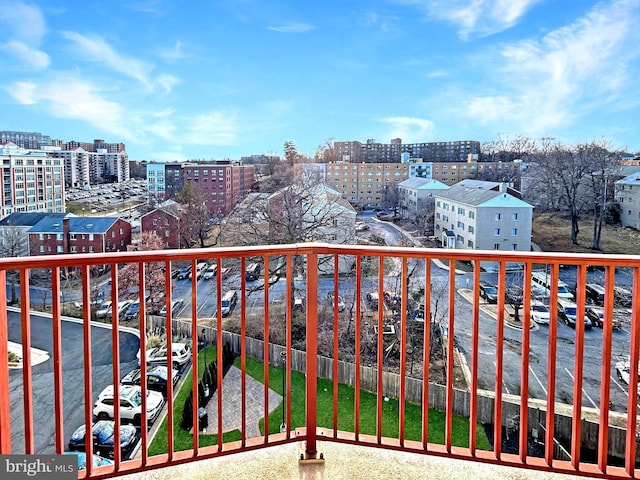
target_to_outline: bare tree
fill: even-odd
[[[323,144],[319,145],[316,150],[315,157],[315,161],[319,163],[328,163],[337,161],[333,138],[328,138]]]
[[[176,196],[176,201],[184,207],[180,219],[180,232],[181,242],[188,247],[194,247],[205,248],[215,245],[215,241],[212,241],[211,236],[213,228],[211,220],[213,214],[207,205],[205,196],[201,188],[196,184],[192,182],[186,182],[181,190]]]
[[[614,152],[610,142],[604,140],[602,141],[594,141],[584,144],[578,145],[577,149],[579,153],[584,159],[592,167],[589,176],[589,180],[594,216],[592,245],[591,248],[599,251],[602,228],[607,211],[606,205],[607,183],[614,174],[615,167],[619,164],[620,152]]]
[[[8,258],[28,255],[28,243],[27,236],[23,229],[18,226],[7,225],[0,229],[0,255],[4,258]],[[10,287],[11,297],[10,302],[14,305],[17,301],[17,294],[18,270],[9,270],[7,275],[11,288]]]
[[[143,299],[146,297],[146,303],[150,313],[159,311],[165,303],[165,264],[162,262],[149,262],[145,264],[145,276],[146,292],[133,293],[138,289],[139,283],[139,274],[138,263],[126,264],[118,273],[118,283],[123,294],[136,295]],[[139,244],[129,246],[129,250],[136,251],[145,251],[162,250],[164,247],[164,243],[160,237],[153,232],[143,232]]]

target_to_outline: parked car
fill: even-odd
[[[191,350],[185,343],[171,343],[171,361],[174,368],[180,369],[191,360]],[[146,351],[146,359],[147,365],[167,365],[167,345],[163,345],[158,347],[153,348]],[[138,361],[140,361],[140,352],[138,352]]]
[[[191,273],[191,267],[190,266],[181,268],[176,278],[179,280],[187,279],[190,277]]]
[[[627,359],[616,362],[616,372],[618,379],[624,383],[625,385],[629,385],[630,379],[630,360],[627,355]],[[640,375],[640,364],[638,367],[639,377]],[[639,381],[638,389],[640,390],[640,383]]]
[[[171,272],[171,277],[172,279],[176,279],[180,273],[181,271],[181,269],[172,269]]]
[[[378,309],[379,301],[379,296],[377,292],[368,292],[365,297],[368,305],[372,310],[376,310]]]
[[[123,316],[133,302],[130,300],[122,300],[120,301],[119,301],[117,306],[118,310],[118,318],[124,317]]]
[[[296,311],[302,311],[302,313],[305,309],[305,302],[303,297],[295,297],[294,299],[293,310]]]
[[[196,280],[199,280],[207,269],[208,265],[206,262],[198,262],[196,266],[195,272]]]
[[[226,292],[221,299],[221,312],[222,316],[228,316],[236,305],[238,297],[236,290],[231,290]]]
[[[261,272],[261,264],[256,262],[247,265],[245,272],[245,277],[246,281],[254,281],[258,280],[259,277]]]
[[[345,310],[346,306],[346,305],[342,296],[338,294],[337,299],[337,303],[338,311],[341,312]],[[334,293],[335,292],[332,291],[328,292],[327,297],[329,303],[332,307],[335,305],[334,300]]]
[[[550,320],[550,310],[546,305],[541,302],[536,301],[532,301],[530,307],[530,313],[531,317],[534,321],[539,324],[549,324]]]
[[[214,277],[215,277],[217,270],[217,264],[211,264],[206,270],[203,275],[203,279],[208,280]]]
[[[86,470],[87,457],[85,452],[77,451],[67,451],[63,454],[75,455],[77,456],[78,464],[78,471]],[[107,465],[111,465],[114,463],[112,459],[106,458],[95,453],[93,453],[92,458],[92,467],[99,467]]]
[[[133,320],[137,318],[140,310],[140,305],[139,301],[135,301],[128,305],[128,306],[125,312],[124,313],[124,320]]]
[[[496,286],[482,280],[479,285],[479,293],[480,297],[484,299],[488,303],[493,303],[493,304],[497,303],[498,297],[498,290]]]
[[[623,307],[627,307],[631,306],[633,298],[632,292],[623,287],[615,286],[614,289],[614,300],[616,304]]]
[[[156,365],[148,368],[146,373],[147,375],[147,388],[161,393],[166,399],[167,393],[168,368],[163,365]],[[134,369],[125,375],[120,382],[121,385],[141,385],[141,369]],[[175,385],[179,378],[179,370],[172,368],[171,371],[171,380],[173,385]]]
[[[171,311],[172,315],[175,315],[180,307],[184,304],[184,300],[182,298],[178,298],[171,301],[172,307]],[[162,308],[159,313],[162,316],[166,316],[167,312],[167,308],[166,303]]]
[[[109,314],[110,316],[112,303],[111,301],[106,301],[101,304],[97,309],[95,313],[96,317],[99,318],[106,318]]]
[[[605,289],[602,285],[590,283],[585,285],[585,293],[588,300],[590,300],[598,305],[602,305],[604,302],[605,293]]]
[[[119,391],[119,399],[114,399],[114,390],[113,385],[109,385],[99,394],[98,398],[94,404],[93,413],[94,417],[99,420],[113,419],[115,410],[114,405],[119,405],[118,409],[120,417],[122,421],[129,421],[140,426],[142,411],[142,394],[140,386],[134,385],[122,385]],[[148,423],[151,424],[158,416],[164,404],[164,399],[161,393],[151,390],[147,390],[146,410]]]
[[[560,319],[564,321],[564,323],[572,328],[576,328],[577,310],[577,306],[574,302],[567,299],[559,298],[557,302],[558,315]],[[588,316],[585,315],[584,320],[584,326],[586,330],[592,328],[592,323]]]
[[[600,306],[588,306],[585,310],[586,315],[588,316],[594,326],[602,328],[605,322],[604,315],[604,308]],[[612,317],[612,329],[617,330],[621,329],[625,322],[625,317],[630,318],[631,313],[617,310],[614,310]]]
[[[355,224],[355,228],[356,232],[359,232],[369,230],[369,226],[366,223],[362,222],[356,222]]]
[[[93,442],[94,452],[99,454],[104,457],[110,458],[114,458],[114,440],[115,422],[111,420],[100,420],[92,425]],[[123,454],[132,450],[135,445],[137,438],[137,430],[133,425],[127,424],[120,424],[120,447]],[[86,445],[86,426],[84,424],[74,431],[69,440],[68,445],[68,449],[72,451],[85,451]]]

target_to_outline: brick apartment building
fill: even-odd
[[[181,221],[181,205],[172,200],[167,200],[156,208],[141,217],[141,233],[149,232],[154,233],[164,242],[165,248],[170,249],[181,248],[182,242],[180,233]]]
[[[131,224],[124,220],[113,217],[69,217],[61,218],[54,216],[46,216],[28,230],[29,248],[30,255],[41,255],[79,253],[97,253],[121,251],[126,251],[128,246],[131,242]]]

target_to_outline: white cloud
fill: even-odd
[[[504,47],[500,53],[502,66],[498,69],[497,78],[500,94],[481,95],[469,100],[466,106],[468,114],[476,120],[485,123],[514,124],[530,134],[546,134],[551,129],[566,126],[587,109],[595,111],[608,101],[610,97],[618,98],[625,94],[619,89],[629,88],[631,62],[639,53],[629,45],[639,45],[640,35],[637,29],[638,18],[637,1],[622,0],[606,5],[602,4],[569,26],[550,32],[539,40],[528,40]]]
[[[409,143],[417,141],[423,141],[434,128],[434,124],[429,120],[412,117],[386,117],[388,118],[379,119],[379,121],[388,125],[389,129],[386,138],[401,138],[405,143]]]
[[[45,20],[40,9],[21,3],[7,2],[0,0],[0,29],[7,41],[0,44],[0,51],[4,52],[28,67],[39,70],[46,69],[50,63],[49,55],[38,49],[46,32],[46,25]]]
[[[177,41],[173,48],[166,49],[160,52],[160,56],[166,60],[178,60],[186,57],[186,55],[183,51],[181,41]]]
[[[20,2],[6,1],[0,1],[0,23],[4,31],[5,36],[16,37],[21,40],[32,45],[39,43],[46,32],[46,23],[44,18],[40,9]],[[10,35],[6,35],[8,31]]]
[[[45,53],[39,50],[33,48],[18,40],[12,40],[7,43],[0,46],[0,50],[7,52],[10,55],[32,68],[40,70],[45,69],[49,66],[50,62],[49,56]]]
[[[304,23],[291,22],[282,25],[276,26],[272,26],[266,27],[270,30],[283,33],[303,33],[314,29],[315,28],[312,24]]]
[[[159,74],[155,79],[151,76],[154,66],[146,62],[118,53],[113,47],[103,40],[99,38],[92,38],[76,32],[69,31],[65,31],[61,33],[63,37],[72,42],[78,49],[81,54],[91,61],[98,62],[120,73],[137,81],[152,91],[157,86],[163,89],[165,93],[169,93],[174,85],[178,83],[178,79],[168,74]]]
[[[199,145],[215,145],[220,146],[233,144],[236,139],[236,122],[233,115],[226,115],[221,112],[212,112],[210,113],[197,115],[189,118],[184,128],[184,142]]]
[[[60,32],[63,37],[72,42],[87,59],[105,64],[114,70],[132,78],[146,85],[150,84],[148,76],[153,67],[147,63],[119,54],[108,44],[104,40],[97,38],[90,38],[77,32],[67,31]]]
[[[402,4],[414,5],[424,10],[428,16],[437,20],[447,21],[456,25],[460,36],[465,38],[471,35],[480,37],[495,34],[510,28],[519,22],[529,9],[541,0],[399,0]]]
[[[59,118],[82,120],[102,131],[107,132],[126,139],[131,139],[135,137],[125,126],[129,117],[118,103],[107,100],[90,84],[71,77],[62,77],[43,83],[17,82],[7,88],[8,93],[18,102],[27,105],[40,105],[49,110],[50,114]]]

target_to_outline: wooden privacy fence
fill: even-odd
[[[566,459],[567,451],[561,444],[570,445],[573,418],[570,407],[565,414],[561,405],[556,404],[555,435],[559,443],[555,447],[557,458]],[[544,440],[544,426],[546,422],[546,401],[530,399],[527,430],[530,438]],[[506,426],[513,425],[514,431],[519,430],[520,396],[503,394],[502,424]],[[479,391],[477,401],[477,417],[479,422],[485,424],[493,424],[495,407],[494,392]],[[609,455],[624,460],[626,448],[626,429],[609,425]],[[582,447],[589,450],[597,451],[599,426],[597,421],[581,418],[581,439]],[[467,390],[453,389],[453,413],[469,418],[470,413],[471,396]],[[443,411],[446,407],[446,385],[429,383],[429,407]],[[399,397],[400,383],[400,375],[384,371],[382,377],[382,395],[395,398]],[[408,402],[422,404],[422,379],[405,377],[405,396]],[[360,388],[372,392],[377,392],[377,371],[375,367],[360,366]],[[339,361],[337,382],[355,387],[356,364]],[[245,341],[246,355],[262,361],[264,357],[264,341],[247,337]],[[292,349],[287,360],[293,370],[304,373],[306,366],[306,352]],[[162,337],[166,321],[165,317],[149,316],[147,324],[147,334]],[[191,323],[179,320],[172,320],[172,334],[174,338],[191,338]],[[327,379],[333,379],[333,358],[319,356],[318,361],[318,376]],[[232,332],[223,331],[223,343],[228,343],[232,352],[238,356],[241,351],[241,336]],[[204,326],[199,329],[199,342],[216,345],[217,340],[217,330],[212,327]],[[286,350],[282,345],[269,344],[269,358],[273,366],[280,366],[280,354]],[[636,457],[640,457],[639,448]]]

